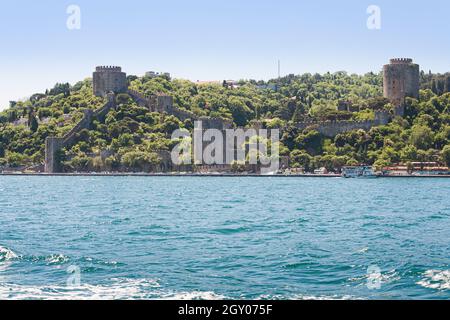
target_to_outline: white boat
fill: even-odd
[[[342,168],[342,176],[345,178],[376,178],[379,176],[374,173],[372,166],[348,166]]]

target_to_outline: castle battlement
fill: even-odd
[[[385,111],[375,111],[375,116],[374,120],[364,120],[360,121],[346,120],[310,121],[296,122],[295,125],[298,129],[303,130],[309,128],[311,128],[328,137],[333,137],[338,134],[354,130],[362,129],[367,131],[376,126],[385,125],[390,122],[391,118],[389,112]]]
[[[97,66],[96,68],[96,72],[120,72],[122,71],[121,67],[117,66]]]
[[[98,66],[93,74],[93,87],[94,95],[104,97],[110,92],[118,93],[122,93],[126,92],[128,87],[126,73],[122,72],[122,68],[118,66]]]
[[[296,122],[297,125],[301,126],[320,125],[329,125],[350,124],[348,123],[355,124],[364,124],[371,123],[374,121],[372,120],[362,120],[358,121],[352,120],[326,120],[324,121],[306,121]]]
[[[413,63],[413,59],[409,58],[393,58],[395,59],[390,59],[390,63],[393,64],[411,64]]]
[[[405,97],[419,98],[420,82],[420,67],[418,64],[414,64],[412,59],[406,58],[398,58],[396,59],[391,59],[389,64],[385,65],[383,69],[383,91],[384,97],[388,99],[396,108],[396,116],[403,116],[404,112]]]
[[[214,117],[202,116],[198,118],[200,119],[198,120],[216,120],[223,121],[225,120],[219,117]]]

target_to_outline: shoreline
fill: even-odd
[[[207,173],[203,174],[189,173],[184,174],[176,173],[32,173],[10,172],[1,172],[0,176],[35,176],[46,177],[44,176],[53,177],[57,176],[68,177],[75,177],[79,176],[86,177],[256,177],[263,177],[267,178],[271,177],[276,178],[343,178],[340,174],[295,174],[285,175],[281,174],[271,175],[249,174],[221,174]],[[450,175],[385,175],[371,178],[344,178],[345,179],[363,179],[396,178],[450,178]]]

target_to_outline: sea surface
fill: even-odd
[[[0,299],[450,299],[450,179],[367,179],[248,177],[40,177],[0,176]]]

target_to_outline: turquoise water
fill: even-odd
[[[377,179],[303,178],[143,177],[1,177],[0,183],[0,299],[70,299],[174,299],[268,299],[450,299],[450,179]]]

